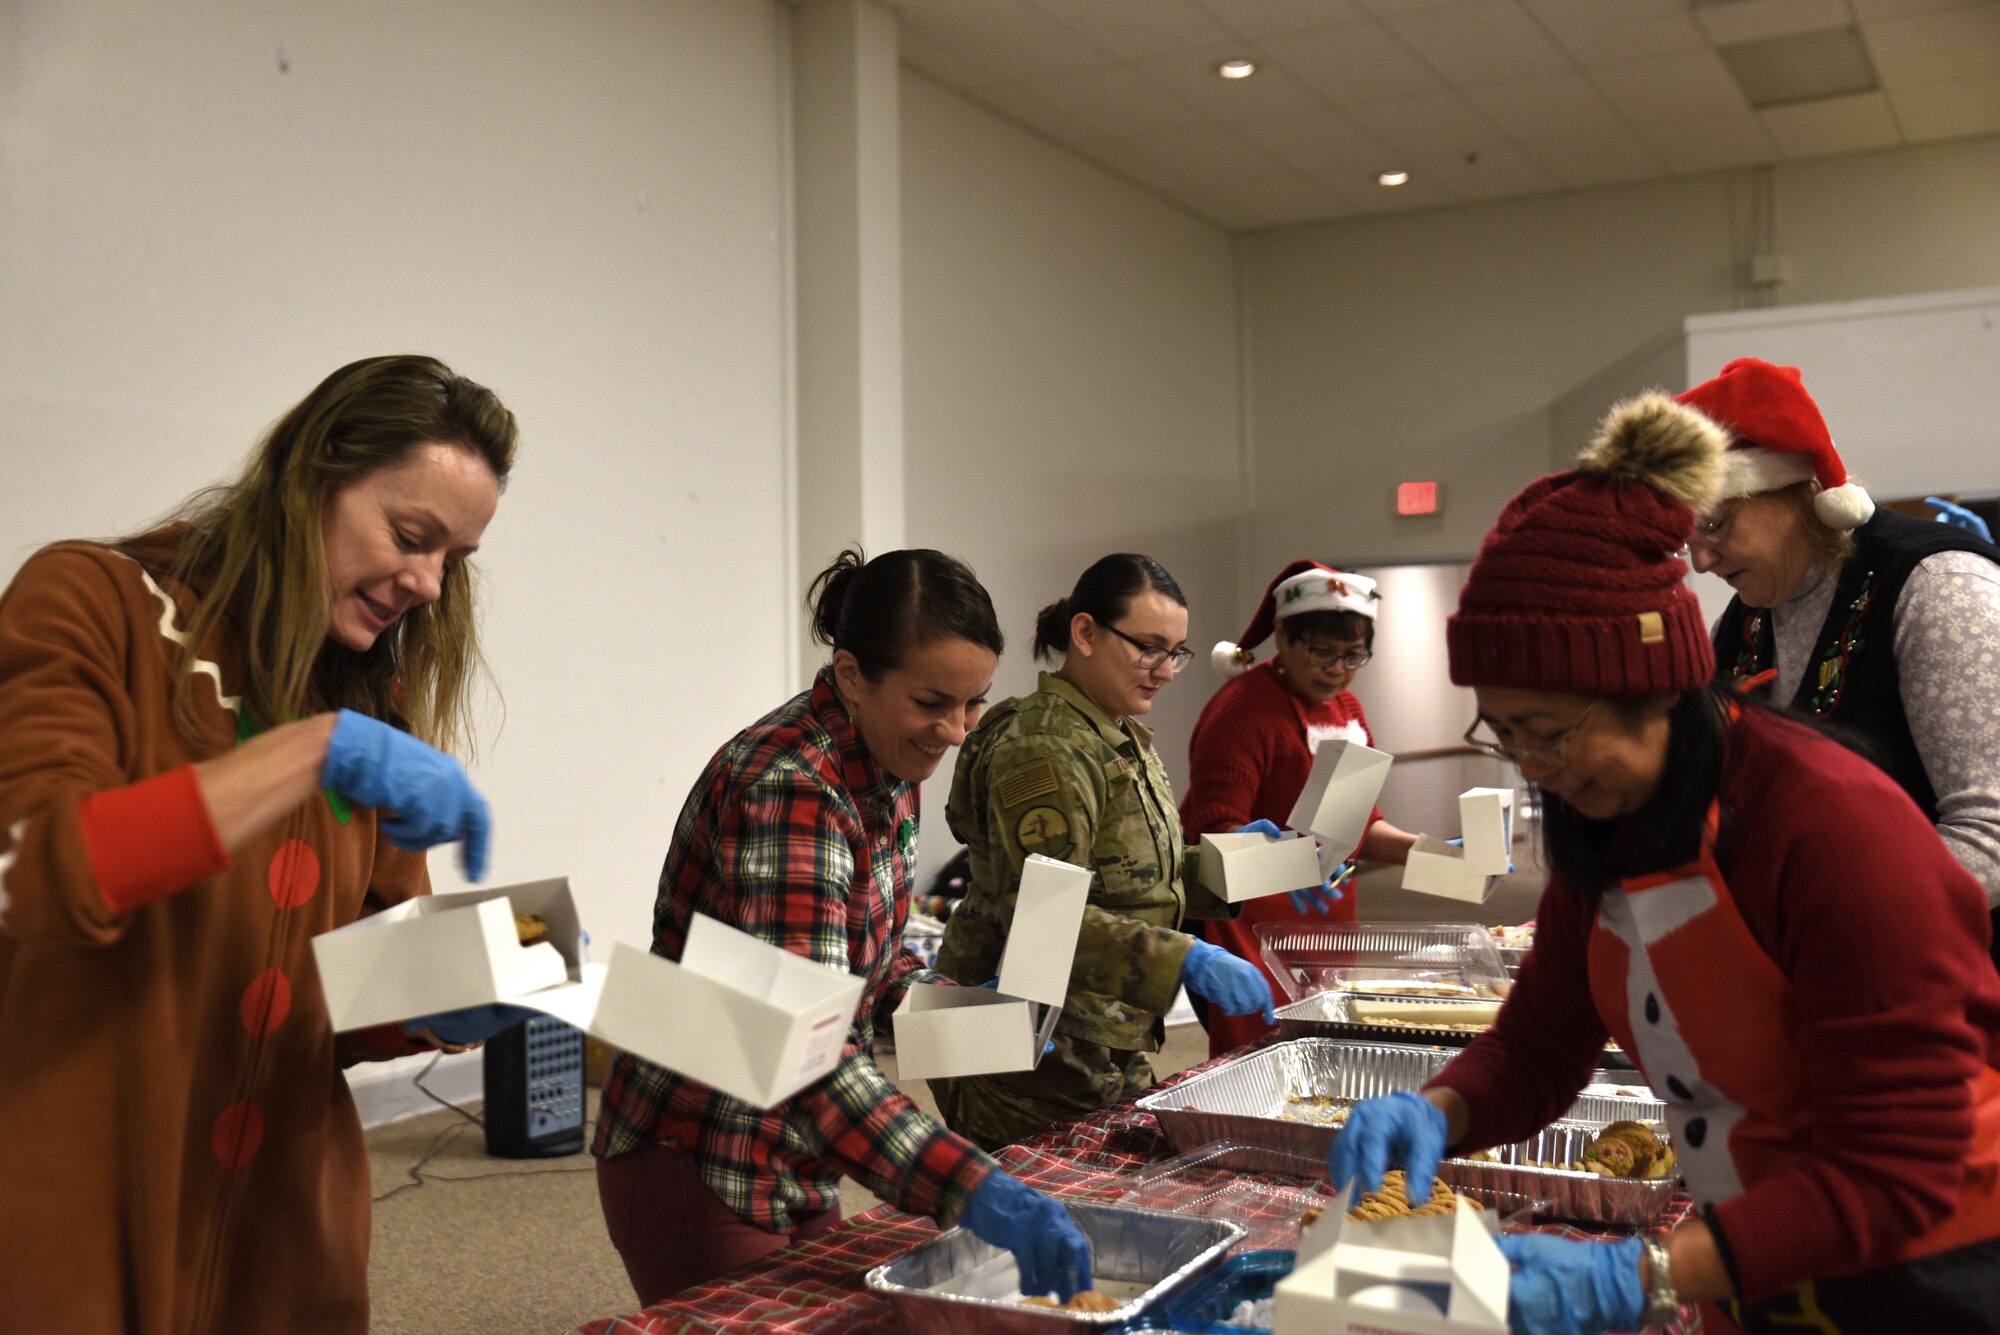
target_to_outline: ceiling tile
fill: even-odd
[[[1196,54],[1167,57],[1139,63],[1134,67],[1147,79],[1174,96],[1217,120],[1227,121],[1316,109],[1323,104],[1308,88],[1269,61],[1260,59],[1258,72],[1244,79],[1224,79],[1216,72],[1218,64],[1235,48],[1219,48]]]
[[[1613,5],[1601,0],[1522,0],[1523,5],[1560,38],[1560,28],[1578,25],[1655,21],[1677,17],[1687,20],[1688,0],[1619,0]]]
[[[1514,0],[1472,0],[1385,17],[1384,23],[1417,56],[1450,81],[1462,84],[1567,69],[1570,61]]]
[[[1332,25],[1362,21],[1367,17],[1351,0],[1196,0],[1208,14],[1237,35],[1248,38],[1281,35]]]
[[[1297,174],[1289,174],[1244,182],[1231,188],[1230,196],[1243,207],[1274,225],[1294,224],[1355,215],[1359,209],[1348,196]]]
[[[1241,204],[1230,191],[1189,186],[1179,190],[1167,193],[1165,197],[1215,225],[1230,230],[1248,230],[1268,225],[1270,220]]]
[[[1120,65],[1043,77],[1010,86],[1075,121],[1079,129],[1074,137],[1119,139],[1202,124],[1207,118],[1128,67]]]
[[[1707,50],[1711,44],[1682,7],[1660,15],[1635,15],[1621,7],[1605,7],[1600,0],[1589,0],[1594,18],[1562,21],[1547,20],[1552,39],[1580,64],[1592,65],[1671,52]]]
[[[1987,75],[1976,78],[1894,88],[1889,93],[1890,103],[1907,138],[1913,141],[1930,140],[2000,132],[2000,75]]]
[[[1921,13],[1985,2],[1983,0],[1850,0],[1857,18],[1864,22],[1904,17]]]
[[[1448,91],[1357,105],[1348,111],[1362,127],[1379,136],[1394,149],[1406,154],[1450,155],[1496,147],[1504,141],[1498,130],[1476,112],[1458,93]]]
[[[1439,78],[1383,28],[1371,22],[1295,34],[1273,49],[1273,62],[1336,104],[1344,105],[1439,89],[1443,86]]]
[[[1863,35],[1885,87],[1963,79],[2000,71],[2000,4],[1987,3],[1863,25]]]
[[[1127,141],[1133,149],[1171,164],[1176,171],[1198,186],[1211,187],[1280,174],[1285,168],[1268,153],[1228,127],[1212,126],[1139,137]]]
[[[1421,156],[1413,160],[1411,169],[1414,177],[1432,181],[1454,198],[1467,201],[1484,200],[1550,192],[1560,188],[1560,182],[1509,144],[1470,155],[1457,155],[1437,157]]]
[[[1356,0],[1362,7],[1379,16],[1407,13],[1459,2],[1459,0]]]
[[[1728,45],[1847,25],[1853,20],[1845,0],[1696,0],[1692,7],[1693,17],[1716,45]]]
[[[1726,110],[1747,111],[1748,102],[1713,49],[1700,51],[1676,52],[1589,67],[1586,72],[1616,110],[1634,122],[1644,124],[1687,119]]]
[[[1391,165],[1396,152],[1340,112],[1324,109],[1313,112],[1237,122],[1232,127],[1293,168],[1324,178],[1347,176],[1367,178]]]
[[[964,95],[977,104],[1029,130],[1060,143],[1069,144],[1106,136],[1093,134],[1073,115],[1038,96],[1022,84],[993,84],[965,90]]]
[[[1594,85],[1580,74],[1566,71],[1467,87],[1463,95],[1485,116],[1507,134],[1519,138],[1557,135],[1578,121],[1612,119],[1612,110]]]
[[[1191,183],[1169,163],[1124,143],[1102,143],[1082,146],[1078,151],[1084,156],[1115,174],[1154,193],[1168,195],[1192,189]]]
[[[1355,201],[1358,210],[1365,214],[1394,213],[1447,205],[1457,202],[1435,178],[1414,175],[1404,185],[1396,187],[1375,187],[1357,195]]]
[[[951,56],[985,69],[998,79],[1017,79],[1105,64],[1106,56],[1077,34],[1019,0],[982,0],[978,3],[902,10],[903,28]]]
[[[1654,122],[1638,128],[1641,135],[1676,174],[1721,170],[1777,161],[1781,156],[1777,143],[1753,111],[1733,110],[1671,121]]]
[[[1800,158],[1895,146],[1902,138],[1885,95],[1879,91],[1851,96],[1769,108],[1758,113],[1788,157]]]
[[[1029,0],[1049,18],[1083,35],[1120,60],[1135,60],[1203,47],[1228,40],[1232,34],[1189,0],[1035,0]]]
[[[1565,187],[1578,187],[1660,177],[1666,174],[1665,163],[1640,139],[1622,125],[1612,122],[1581,123],[1562,133],[1521,141],[1520,148],[1536,163]]]
[[[948,50],[905,25],[898,33],[898,54],[902,63],[948,87],[964,90],[994,81],[994,75],[955,51]]]

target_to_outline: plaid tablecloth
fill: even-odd
[[[826,1234],[645,1310],[582,1325],[572,1335],[682,1335],[693,1332],[772,1332],[781,1335],[848,1335],[858,1332],[899,1332],[902,1328],[891,1307],[862,1286],[865,1273],[936,1236],[935,1223],[883,1205],[845,1222]],[[1127,1103],[1005,1149],[997,1157],[1005,1169],[1033,1187],[1053,1195],[1112,1201],[1133,1188],[1136,1172],[1175,1153],[1149,1117]],[[1692,1205],[1678,1196],[1657,1225],[1664,1231],[1687,1217]],[[1665,1335],[1689,1335],[1700,1327],[1690,1310]],[[1594,1236],[1589,1231],[1551,1223],[1541,1230],[1579,1239]],[[1169,1085],[1217,1063],[1212,1062],[1175,1077]]]

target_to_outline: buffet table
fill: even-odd
[[[863,1275],[937,1235],[934,1222],[883,1205],[844,1222],[826,1234],[640,1312],[594,1321],[577,1328],[573,1335],[681,1335],[685,1332],[780,1332],[784,1335],[847,1335],[851,1332],[898,1332],[903,1328],[889,1305],[863,1287]],[[1007,1148],[996,1156],[1004,1169],[1048,1194],[1113,1201],[1132,1187],[1135,1172],[1174,1156],[1174,1149],[1156,1129],[1151,1116],[1126,1103]],[[1692,1207],[1684,1196],[1676,1198],[1656,1225],[1663,1231],[1686,1217]],[[1584,1230],[1549,1223],[1541,1229],[1571,1237],[1591,1236]],[[1163,1088],[1240,1054],[1233,1053],[1173,1078]],[[1668,1335],[1680,1335],[1685,1325],[1676,1325]]]

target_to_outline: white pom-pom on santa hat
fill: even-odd
[[[1210,657],[1211,665],[1218,675],[1228,680],[1240,675],[1256,662],[1254,652],[1243,648],[1233,642],[1225,640],[1216,643],[1212,648]]]
[[[1866,523],[1873,515],[1876,507],[1868,493],[1857,484],[1849,482],[1820,492],[1813,498],[1814,510],[1821,522],[1836,530],[1850,531]]]

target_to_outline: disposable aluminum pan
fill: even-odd
[[[1489,1025],[1465,1029],[1375,1022],[1358,1019],[1350,1011],[1354,1000],[1407,1000],[1411,998],[1366,998],[1343,992],[1324,992],[1277,1008],[1276,1016],[1280,1033],[1287,1038],[1331,1038],[1362,1039],[1382,1043],[1439,1044],[1462,1047],[1482,1033]],[[1443,1006],[1465,1006],[1492,1011],[1495,1001],[1421,998],[1425,1003]]]
[[[1187,1151],[1218,1140],[1230,1140],[1323,1161],[1335,1130],[1333,1123],[1301,1120],[1312,1113],[1294,1100],[1329,1099],[1348,1102],[1400,1090],[1416,1090],[1455,1054],[1427,1047],[1308,1038],[1265,1048],[1138,1100],[1136,1106],[1152,1115],[1176,1150]]]
[[[1595,1224],[1645,1226],[1663,1211],[1678,1189],[1678,1178],[1646,1179],[1615,1178],[1564,1166],[1581,1163],[1583,1152],[1595,1137],[1598,1127],[1559,1122],[1526,1141],[1493,1149],[1497,1162],[1452,1158],[1441,1163],[1437,1174],[1455,1188],[1470,1192],[1499,1191],[1552,1202],[1549,1213],[1564,1219]]]
[[[1095,1286],[1121,1301],[1116,1310],[1093,1313],[1026,1307],[1013,1300],[1018,1293],[1018,1273],[1011,1253],[982,1241],[965,1228],[953,1229],[896,1260],[869,1271],[864,1283],[892,1304],[906,1328],[917,1335],[1058,1335],[1059,1331],[1098,1332],[1134,1321],[1151,1306],[1218,1266],[1246,1232],[1241,1226],[1223,1219],[1195,1218],[1065,1199],[1062,1204],[1092,1246]]]

